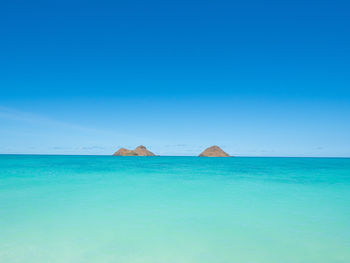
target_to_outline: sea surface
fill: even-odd
[[[242,158],[155,157],[62,156],[0,155],[0,263],[188,263],[350,263],[350,159],[324,158]]]

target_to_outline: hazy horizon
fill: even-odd
[[[165,155],[145,156],[115,156],[112,154],[68,154],[60,153],[62,154],[56,153],[34,153],[36,154],[30,153],[0,153],[0,155],[27,156],[90,156],[113,157],[113,158],[117,157],[128,158],[132,158],[139,157],[137,158],[150,157],[189,157],[210,158],[221,158],[219,157],[199,157],[199,155]],[[256,155],[257,156],[251,155],[231,155],[228,157],[243,158],[318,158],[323,159],[321,158],[328,159],[349,159],[350,157],[346,156],[280,156]]]

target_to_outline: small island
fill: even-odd
[[[121,148],[116,152],[112,155],[115,156],[155,156],[155,154],[148,150],[147,149],[145,146],[141,145],[137,147],[136,146],[135,150],[130,150],[125,148]]]
[[[209,147],[202,152],[199,156],[200,157],[230,157],[230,155],[225,152],[219,147],[215,145],[210,147]]]

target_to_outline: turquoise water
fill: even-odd
[[[96,156],[29,156],[1,155],[0,160],[0,262],[9,263],[15,262],[38,263],[44,262],[85,263],[198,263],[324,263],[350,262],[350,159],[302,158],[210,158],[184,157],[118,157]]]

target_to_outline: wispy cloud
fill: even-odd
[[[58,120],[41,114],[34,114],[30,112],[26,112],[9,107],[5,107],[0,105],[0,119],[5,119],[7,120],[25,123],[29,123],[57,129],[62,129],[74,131],[76,133],[87,134],[93,138],[99,137],[110,138],[110,140],[131,141],[137,141],[141,142],[152,141],[157,140],[154,138],[147,138],[143,136],[139,136],[138,134],[133,134],[128,131],[124,133],[121,129],[117,131],[86,126],[65,121]],[[91,146],[87,145],[86,148],[80,150],[103,150],[97,147],[102,147],[104,146]]]
[[[106,131],[93,128],[87,127],[80,125],[74,124],[67,122],[61,121],[41,115],[20,111],[16,109],[0,106],[0,118],[16,121],[31,123],[49,126],[53,125],[76,130],[95,132],[106,132]]]
[[[55,150],[68,150],[72,149],[72,147],[68,147],[58,146],[52,146],[54,147],[50,147],[50,149]]]
[[[82,150],[89,150],[87,151],[94,150],[104,150],[105,148],[106,147],[98,146],[86,146],[79,148]]]
[[[169,145],[165,145],[165,147],[173,148],[176,147],[180,147],[181,148],[190,146],[187,144],[167,144]]]

